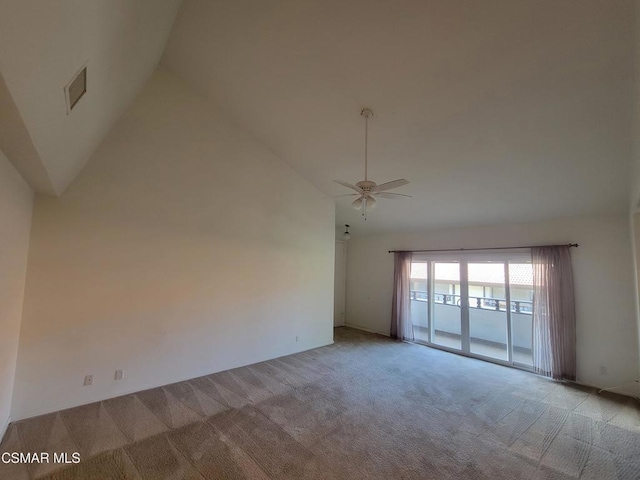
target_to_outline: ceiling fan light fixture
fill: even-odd
[[[345,231],[342,237],[344,239],[342,240],[348,241],[351,237],[350,233],[349,232],[349,227],[351,227],[347,224],[345,224]]]
[[[376,207],[377,203],[377,202],[372,196],[368,196],[370,197],[367,197],[366,202],[367,208],[372,209]]]
[[[362,206],[363,202],[362,198],[360,197],[359,196],[352,204],[353,208],[356,210],[360,210]]]

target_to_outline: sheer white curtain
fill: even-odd
[[[400,340],[414,341],[413,329],[410,312],[410,282],[412,255],[411,252],[396,252],[394,258],[394,285],[391,326],[391,337]]]
[[[576,376],[576,326],[573,276],[569,246],[532,247],[532,255],[534,286],[533,317],[533,357],[534,369],[539,373],[560,380],[575,380]]]

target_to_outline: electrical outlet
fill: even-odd
[[[119,380],[123,379],[123,370],[116,370],[115,373],[115,380]]]
[[[84,386],[89,386],[93,385],[93,375],[86,375],[84,381]]]
[[[600,366],[599,369],[600,375],[607,375],[607,367],[603,366]]]

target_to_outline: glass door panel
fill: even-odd
[[[428,285],[428,262],[419,262],[413,261],[411,268],[411,276],[410,280],[411,284],[410,288],[411,292],[411,306],[410,304],[411,319],[413,327],[414,339],[420,342],[429,342],[429,335],[428,308],[429,304]]]
[[[431,332],[431,342],[438,345],[458,350],[462,349],[461,337],[462,333],[461,301],[460,262],[441,262],[433,261],[433,290],[431,297],[433,328]]]
[[[515,262],[511,261],[509,265],[510,297],[513,347],[513,362],[529,367],[533,366],[532,348],[533,328],[532,320],[533,302],[533,273],[532,264],[528,262]]]
[[[467,262],[468,276],[469,306],[469,335],[470,353],[505,361],[509,361],[509,337],[505,275],[505,263],[497,261],[489,262]]]

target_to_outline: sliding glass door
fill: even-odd
[[[462,350],[462,326],[461,303],[460,262],[443,262],[433,261],[432,266],[433,273],[432,304],[431,318],[433,318],[432,343],[457,350]]]
[[[487,261],[485,262],[468,262],[469,296],[469,307],[468,311],[469,321],[470,353],[509,362],[509,326],[506,293],[506,263],[502,261]]]
[[[532,320],[533,279],[530,255],[521,253],[501,254],[475,254],[462,253],[454,255],[418,255],[413,260],[411,278],[411,315],[416,341],[448,350],[501,363],[528,368],[532,367]]]
[[[410,282],[411,296],[410,308],[414,337],[416,341],[428,343],[430,338],[429,333],[429,311],[428,313],[429,299],[428,281],[429,275],[428,262],[412,261],[411,276]]]
[[[509,264],[510,317],[511,316],[513,352],[512,359],[513,363],[533,369],[533,356],[532,352],[533,330],[532,314],[533,310],[533,269],[531,261],[524,261],[520,259],[513,259]]]

